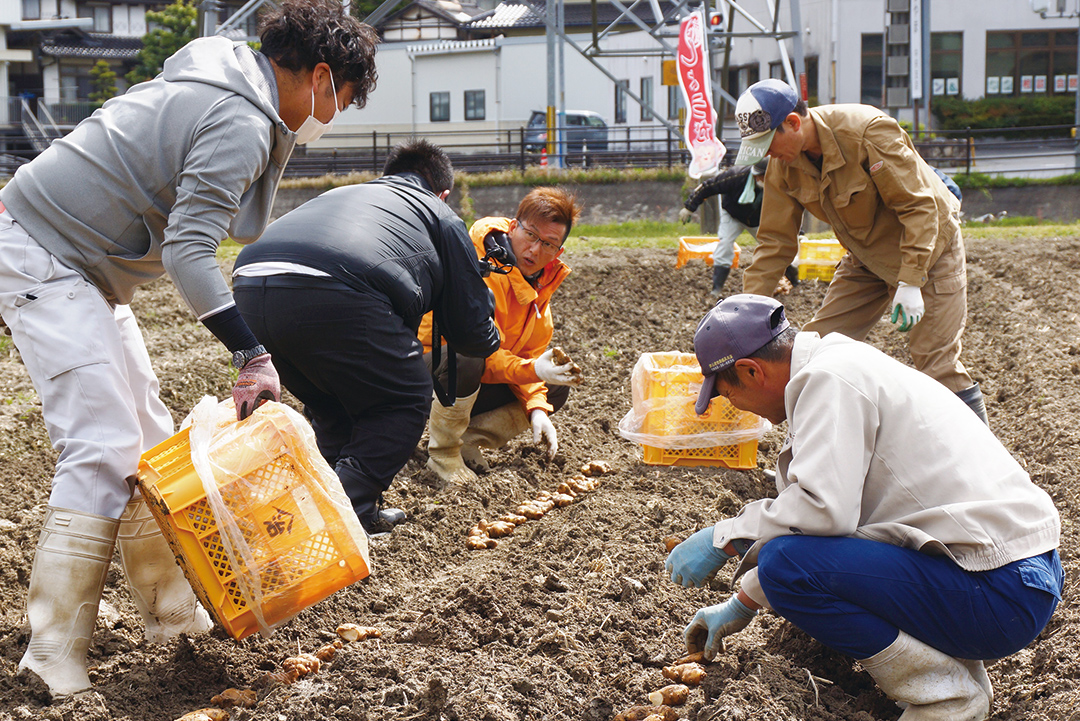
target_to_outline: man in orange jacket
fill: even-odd
[[[432,403],[429,425],[428,467],[445,481],[462,483],[477,479],[471,467],[488,470],[479,447],[498,448],[531,426],[534,443],[545,442],[548,457],[553,457],[558,449],[557,433],[549,417],[565,403],[571,386],[580,385],[582,374],[572,372],[572,363],[557,364],[548,346],[554,331],[549,299],[571,271],[559,258],[568,234],[580,214],[580,206],[572,195],[557,187],[537,187],[522,200],[514,218],[490,217],[477,220],[469,231],[479,257],[496,259],[501,266],[485,279],[495,299],[495,322],[501,334],[500,349],[485,359],[457,355],[456,402],[447,408],[436,398]],[[425,347],[425,357],[431,367],[432,317],[426,316],[417,334]],[[446,384],[449,353],[445,353],[433,373]]]

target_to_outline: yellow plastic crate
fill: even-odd
[[[369,574],[365,538],[360,547],[346,526],[339,506],[333,503],[312,471],[311,463],[326,463],[322,458],[302,458],[284,438],[280,423],[252,423],[260,413],[244,422],[252,424],[242,444],[256,443],[269,450],[258,467],[237,467],[237,460],[253,456],[239,447],[239,442],[211,448],[211,463],[229,470],[217,476],[222,501],[230,511],[252,554],[246,564],[258,570],[262,599],[259,605],[267,627],[272,627]],[[218,524],[201,481],[192,465],[188,428],[143,454],[138,473],[138,484],[188,580],[203,605],[234,639],[242,639],[259,629],[255,613],[236,576],[220,534]]]
[[[800,280],[816,279],[828,282],[832,279],[837,264],[847,251],[842,246],[836,239],[811,240],[801,237],[799,244],[799,253],[798,276]]]
[[[707,236],[680,236],[675,269],[682,268],[690,259],[702,259],[709,266],[713,265],[713,255],[718,241],[715,237]],[[734,247],[734,255],[731,267],[733,270],[739,268],[740,246],[736,243]]]
[[[753,430],[760,426],[761,420],[754,414],[736,409],[723,397],[714,398],[705,415],[698,416],[694,408],[703,378],[695,356],[690,353],[647,353],[643,358],[646,378],[645,401],[654,408],[646,413],[642,429],[642,433],[663,436],[685,436],[716,432],[727,433]],[[757,468],[757,438],[739,444],[696,448],[662,448],[643,445],[644,463],[655,465],[696,466],[721,466],[736,469]]]

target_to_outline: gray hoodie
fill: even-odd
[[[21,167],[0,194],[0,201],[37,242],[100,289],[109,302],[128,304],[136,288],[167,273],[200,320],[233,304],[231,295],[214,257],[219,243],[229,235],[242,244],[255,241],[267,225],[281,174],[295,144],[295,136],[280,119],[273,71],[268,60],[245,45],[219,37],[196,39],[166,61],[162,74],[111,100],[29,164]]]

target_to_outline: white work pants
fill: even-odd
[[[721,207],[719,212],[718,243],[713,254],[714,267],[721,266],[730,268],[734,259],[734,248],[736,240],[745,229],[756,239],[757,227],[750,227],[735,219],[725,210]]]
[[[42,402],[43,415],[53,447],[59,452],[49,505],[119,519],[132,494],[140,453],[171,436],[174,428],[171,415],[158,396],[159,385],[134,316],[127,305],[112,307],[97,289],[39,245],[6,211],[0,214],[0,314],[11,329],[13,339]]]

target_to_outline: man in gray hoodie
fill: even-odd
[[[27,604],[32,639],[19,667],[36,671],[56,697],[90,688],[85,662],[102,590],[115,545],[151,643],[211,628],[210,618],[197,602],[133,483],[141,453],[173,434],[172,415],[158,397],[158,383],[136,322],[128,306],[136,288],[167,273],[199,320],[230,349],[239,377],[233,390],[238,416],[247,416],[262,399],[279,399],[278,376],[267,353],[238,314],[214,254],[227,235],[244,244],[256,240],[268,222],[278,183],[294,146],[319,138],[348,103],[362,107],[374,85],[376,32],[346,14],[336,0],[288,0],[261,19],[261,52],[218,36],[196,40],[167,60],[161,75],[110,101],[16,174],[0,194],[0,310],[42,401],[43,416],[58,455],[50,498],[32,569]]]

